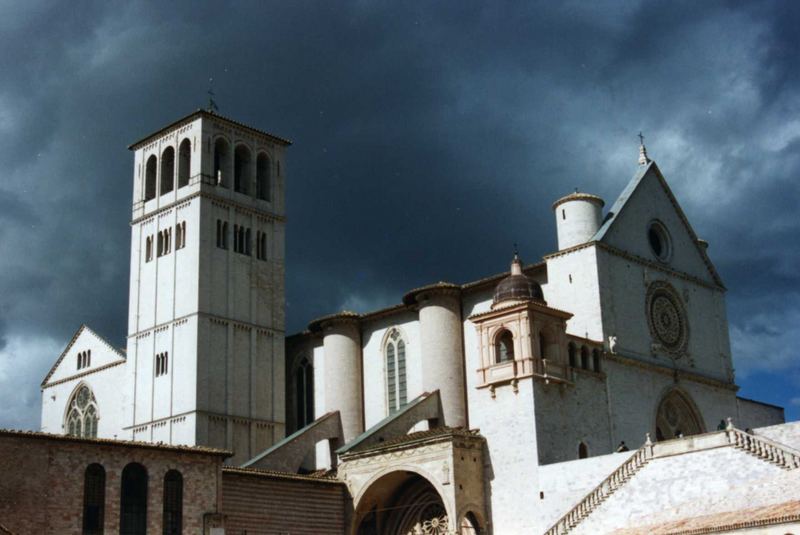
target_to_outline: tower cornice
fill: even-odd
[[[217,120],[230,126],[242,129],[248,132],[265,138],[269,141],[284,146],[290,146],[293,142],[262,130],[254,128],[234,120],[203,109],[199,109],[191,113],[131,144],[128,149],[133,151],[137,150],[155,138],[161,137],[171,130],[182,126],[198,118],[210,119]]]

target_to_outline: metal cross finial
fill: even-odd
[[[209,99],[207,111],[211,112],[220,111],[214,99],[215,94],[212,89],[213,78],[209,78],[209,88],[207,92]]]
[[[639,154],[639,158],[638,163],[641,165],[647,165],[651,161],[647,155],[646,148],[644,144],[644,137],[641,130],[638,135],[640,141]]]
[[[518,246],[516,242],[515,241],[513,245],[514,249],[514,256],[515,258],[518,257]]]

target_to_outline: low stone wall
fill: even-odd
[[[290,533],[294,535],[342,535],[346,529],[346,505],[349,501],[346,486],[338,480],[251,469],[225,468],[222,473],[223,507],[226,518],[225,535],[247,535],[265,533]]]
[[[119,532],[121,473],[130,462],[140,463],[148,473],[147,502],[147,525],[149,533],[161,533],[162,525],[164,476],[168,470],[178,470],[183,478],[183,533],[203,533],[205,514],[218,512],[217,484],[224,453],[202,448],[167,447],[110,440],[77,439],[63,436],[0,430],[0,523],[14,534],[65,534],[82,532],[83,518],[84,483],[86,468],[93,463],[99,463],[105,470],[105,490],[104,529],[107,534]]]

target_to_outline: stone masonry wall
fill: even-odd
[[[127,463],[138,462],[146,468],[148,475],[147,525],[149,533],[160,533],[162,529],[163,476],[172,468],[181,472],[184,481],[183,496],[183,534],[202,534],[204,514],[216,512],[218,507],[217,481],[222,459],[219,455],[176,451],[153,447],[141,447],[129,444],[50,437],[46,435],[0,432],[0,513],[1,522],[14,533],[68,535],[82,533],[84,478],[86,468],[93,463],[102,464],[106,474],[104,528],[106,533],[116,533],[119,528],[121,474]]]
[[[345,533],[345,517],[347,493],[345,485],[337,481],[325,480],[315,481],[311,478],[256,471],[247,472],[235,469],[227,469],[222,472],[223,506],[226,516],[226,535],[241,535],[261,533],[290,533],[294,535],[340,535]]]

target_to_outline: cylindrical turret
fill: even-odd
[[[602,209],[605,203],[600,197],[585,193],[580,193],[576,191],[556,201],[552,206],[556,216],[558,245],[560,251],[589,241],[599,229],[602,221]]]
[[[321,331],[323,338],[324,362],[324,411],[340,411],[344,442],[347,443],[363,432],[363,421],[361,351],[361,340],[358,314],[351,312],[343,312],[316,320],[309,325],[311,331]]]
[[[460,286],[441,282],[436,284],[414,290],[404,297],[406,304],[417,303],[419,307],[419,316],[423,375],[422,380],[424,390],[430,392],[439,389],[444,415],[445,425],[452,427],[466,426],[463,341],[460,295]]]

